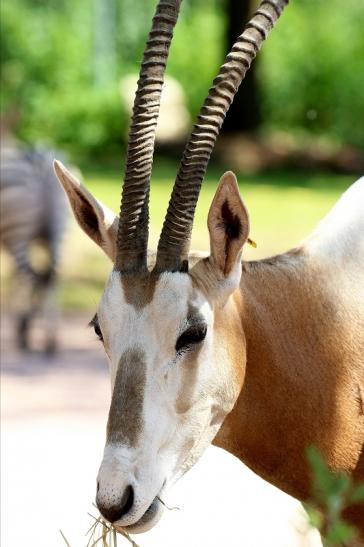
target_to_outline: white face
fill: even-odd
[[[109,358],[113,396],[109,416],[106,446],[98,477],[97,503],[101,512],[117,525],[136,531],[143,531],[153,526],[160,516],[162,507],[157,497],[162,496],[167,487],[192,466],[215,435],[228,409],[224,409],[225,401],[220,401],[225,375],[214,356],[213,345],[213,313],[211,305],[199,290],[193,287],[191,276],[184,273],[163,273],[150,290],[142,291],[147,296],[142,305],[129,297],[119,272],[113,271],[108,282],[97,313],[97,322],[102,334],[106,352]]]
[[[241,321],[237,320],[238,300],[228,298],[239,286],[242,271],[241,252],[249,233],[248,213],[240,196],[236,176],[228,171],[222,177],[209,210],[210,258],[196,261],[189,273],[175,273],[122,275],[116,271],[111,274],[94,321],[95,331],[102,335],[110,363],[112,398],[108,421],[106,447],[98,478],[97,506],[108,521],[133,531],[143,531],[154,525],[162,509],[159,498],[167,487],[192,466],[215,436],[226,415],[231,411],[243,383],[245,362],[245,340]],[[57,161],[55,171],[67,194],[76,219],[87,235],[96,242],[113,262],[117,262],[118,251],[116,247],[119,219],[99,201]]]

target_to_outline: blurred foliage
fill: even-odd
[[[120,77],[137,71],[155,2],[143,0],[2,0],[1,32],[2,40],[1,63],[3,84],[1,105],[2,113],[19,112],[18,136],[27,141],[47,140],[52,144],[64,146],[72,151],[104,154],[115,150],[125,138],[129,117],[122,107],[119,91]],[[330,0],[297,0],[291,3],[263,51],[259,65],[265,127],[274,129],[303,130],[326,135],[340,142],[364,146],[364,125],[357,122],[364,119],[362,92],[364,85],[364,41],[361,36],[364,23],[364,4],[355,0]],[[195,116],[224,54],[225,17],[223,0],[185,0],[172,44],[168,72],[180,81],[185,90],[190,111]]]
[[[338,142],[364,146],[364,125],[356,122],[364,119],[364,104],[362,91],[364,87],[364,42],[363,38],[364,18],[364,3],[356,0],[329,0],[297,0],[290,4],[280,22],[278,28],[269,39],[269,46],[265,47],[262,57],[261,71],[263,110],[268,124],[283,129],[303,129],[316,134],[326,134]]]
[[[364,502],[364,484],[358,486],[354,486],[350,476],[343,473],[332,473],[325,462],[319,451],[315,447],[311,447],[308,451],[308,459],[313,475],[313,492],[312,501],[304,506],[308,513],[311,523],[314,527],[318,528],[322,535],[322,539],[324,547],[338,547],[349,541],[354,540],[357,534],[355,528],[346,522],[343,517],[343,512],[349,505]]]

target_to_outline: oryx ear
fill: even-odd
[[[67,195],[76,220],[85,233],[98,245],[99,245],[109,258],[114,262],[116,253],[116,239],[119,219],[113,212],[94,197],[59,161],[54,160],[54,170]]]
[[[249,232],[249,219],[247,210],[240,195],[236,177],[231,171],[227,171],[221,178],[215,195],[209,210],[208,219],[208,227],[210,235],[210,258],[224,276],[228,276],[238,261],[240,263],[242,249],[244,244],[248,238]]]

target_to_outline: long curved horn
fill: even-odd
[[[115,265],[121,272],[135,271],[146,268],[146,262],[148,238],[149,204],[149,189],[152,166],[156,125],[159,113],[160,99],[169,49],[182,0],[159,0],[153,20],[152,27],[147,41],[141,66],[136,94],[133,109],[133,113],[129,135],[125,172],[120,211],[120,219],[117,237],[117,251]]]
[[[223,121],[241,82],[266,37],[278,19],[289,0],[263,0],[259,8],[246,27],[232,48],[213,83],[206,98],[185,148],[170,200],[168,209],[158,245],[156,267],[156,271],[180,271],[186,269],[194,214],[201,186],[213,148]]]

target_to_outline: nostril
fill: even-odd
[[[134,492],[133,488],[130,484],[125,490],[121,503],[122,511],[122,515],[120,516],[123,516],[129,512],[133,505],[134,501]]]
[[[134,501],[134,492],[133,488],[130,484],[125,490],[119,504],[109,507],[97,500],[97,505],[100,512],[105,519],[112,523],[121,519],[125,515],[129,512],[133,505]]]

